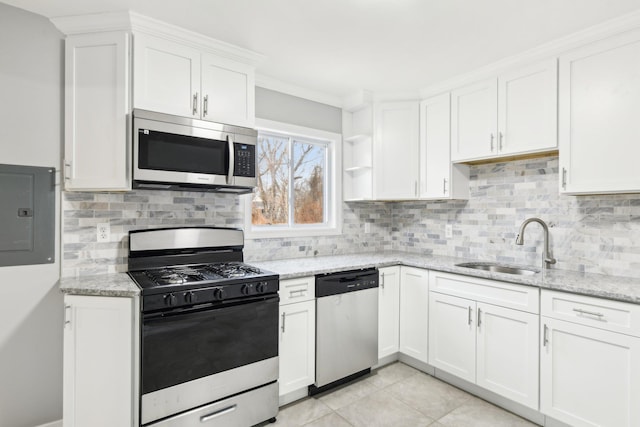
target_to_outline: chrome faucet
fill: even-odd
[[[516,245],[524,245],[524,231],[527,225],[532,222],[537,222],[542,226],[544,233],[544,246],[543,259],[545,268],[549,268],[551,264],[556,264],[556,259],[551,257],[551,253],[549,247],[549,230],[547,224],[543,220],[534,217],[526,219],[521,225],[518,234],[516,238]]]

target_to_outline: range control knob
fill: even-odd
[[[184,298],[185,303],[190,304],[195,302],[195,294],[191,291],[187,291],[189,292],[185,292],[183,296]]]
[[[246,284],[241,286],[241,293],[244,295],[248,295],[251,293],[251,289],[252,285]]]
[[[226,297],[226,293],[224,289],[222,288],[216,288],[215,290],[214,288],[213,296],[215,300],[222,300]]]
[[[260,294],[265,293],[267,290],[267,282],[259,282],[256,286],[256,292]]]
[[[169,306],[173,306],[177,304],[177,300],[176,296],[172,293],[169,293],[164,296],[165,305]]]

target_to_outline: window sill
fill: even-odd
[[[268,230],[262,229],[258,230],[246,228],[245,231],[245,240],[270,239],[284,238],[305,237],[330,236],[343,234],[341,227],[324,227],[312,228],[314,227],[296,229],[275,227],[267,229]]]

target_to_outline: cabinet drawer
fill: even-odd
[[[457,296],[504,307],[511,308],[536,314],[539,313],[539,289],[536,287],[526,286],[486,279],[476,278],[467,276],[441,272],[431,271],[429,278],[429,286],[431,291]]]
[[[304,277],[293,279],[281,280],[279,288],[280,304],[281,305],[297,302],[311,300],[315,298],[315,277],[311,276],[312,277]]]
[[[640,305],[598,298],[553,291],[543,290],[541,300],[541,312],[543,316],[559,319],[634,336],[640,337]]]

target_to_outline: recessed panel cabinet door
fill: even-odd
[[[428,288],[429,274],[428,270],[401,266],[400,313],[400,352],[428,364],[428,309],[429,297]]]
[[[227,60],[208,54],[202,54],[202,119],[211,121],[247,127],[253,127],[255,123],[254,99],[255,95],[254,71],[252,67]]]
[[[620,35],[592,43],[561,56],[559,64],[560,70],[560,111],[559,120],[561,192],[576,194],[640,192],[640,173],[638,173],[640,123],[638,116],[640,107],[640,31],[630,31]]]
[[[136,33],[134,37],[134,97],[133,102],[134,108],[143,109],[181,116],[200,118],[200,106],[201,100],[200,85],[200,52],[196,49],[146,34]]]
[[[378,359],[397,353],[399,349],[399,308],[400,286],[400,266],[379,268],[379,295],[378,302],[379,306],[378,327]]]
[[[279,378],[280,396],[306,387],[315,382],[315,300],[289,304],[280,307],[280,317]]]
[[[471,382],[475,382],[476,370],[476,321],[475,316],[476,302],[474,301],[442,294],[435,292],[429,292],[429,352],[428,356],[429,364]]]
[[[130,88],[129,69],[130,34],[125,32],[110,32],[67,36],[65,43],[65,145],[64,174],[65,190],[130,190],[130,131],[127,118],[130,112],[129,95]]]
[[[477,385],[534,409],[538,409],[538,370],[539,362],[538,347],[539,315],[505,308],[489,304],[477,303],[476,321],[477,325]]]
[[[139,362],[135,358],[134,307],[133,298],[65,295],[63,404],[64,427],[90,427],[137,426],[137,404],[138,394],[135,384],[137,376],[135,367]]]
[[[500,75],[498,79],[498,125],[497,148],[501,155],[530,153],[557,149],[557,59],[553,59],[535,64]]]
[[[497,101],[497,79],[489,79],[452,91],[451,96],[451,161],[469,160],[488,157],[497,154],[497,112],[498,108]]]
[[[550,318],[542,317],[541,322],[540,379],[541,387],[540,394],[541,412],[573,426],[631,427],[640,425],[640,338],[630,336]]]
[[[375,105],[375,162],[374,171],[375,183],[374,190],[376,199],[383,200],[417,199],[418,194],[418,156],[419,134],[419,102],[392,102]]]

